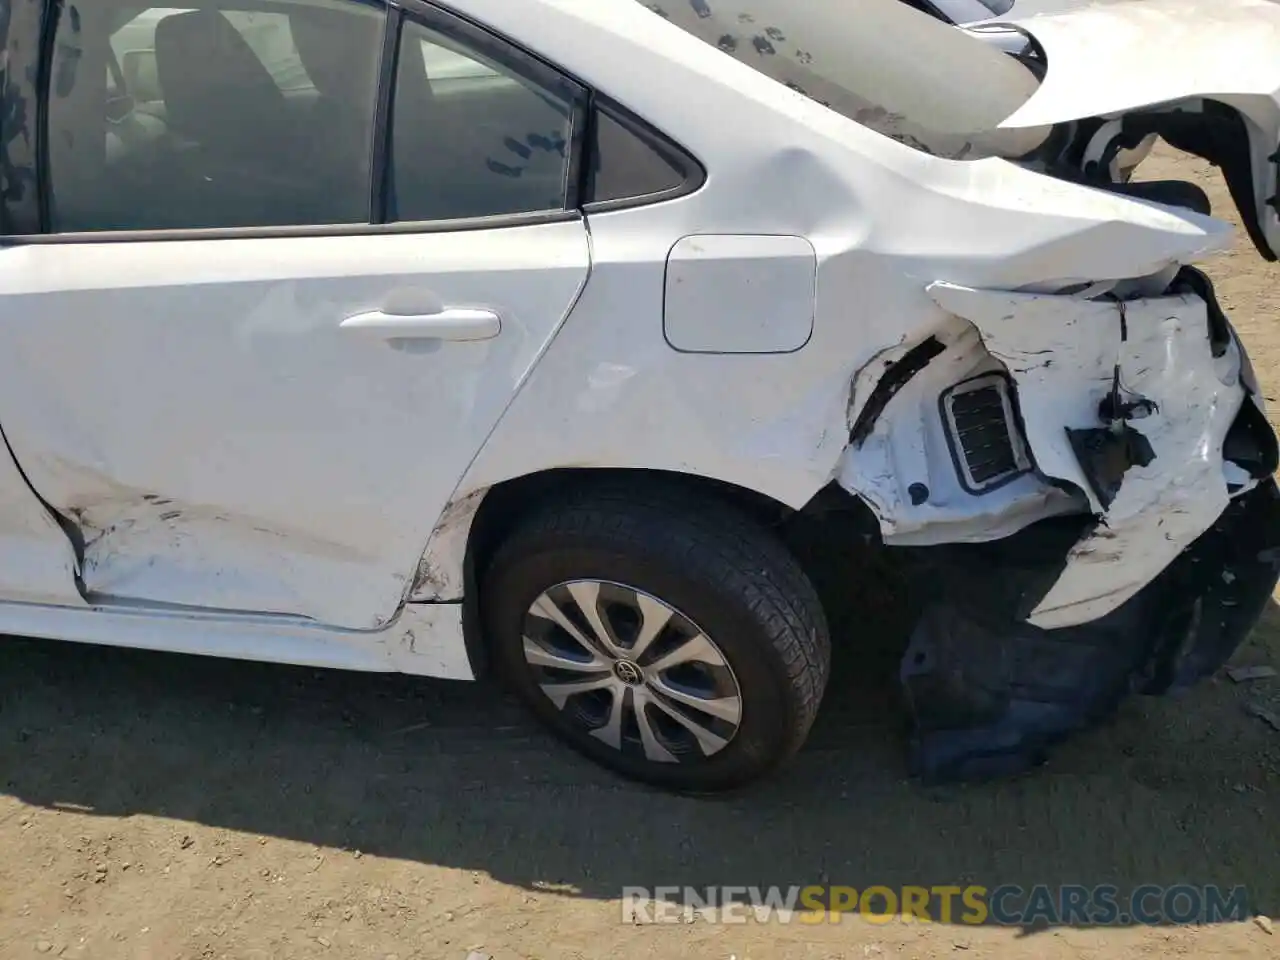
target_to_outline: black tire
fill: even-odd
[[[822,605],[804,570],[780,541],[739,509],[677,487],[651,489],[620,485],[589,490],[536,509],[499,545],[482,577],[481,600],[484,627],[496,671],[544,723],[576,750],[626,777],[681,792],[708,793],[735,788],[766,775],[798,750],[812,725],[827,681],[830,663],[830,640]],[[676,609],[712,640],[728,664],[740,693],[741,718],[727,745],[706,756],[701,748],[676,763],[648,760],[643,751],[618,749],[601,741],[541,691],[537,670],[526,661],[523,644],[526,613],[543,592],[566,582],[591,579],[619,584],[642,591]]]

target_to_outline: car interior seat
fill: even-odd
[[[164,17],[155,28],[156,71],[164,97],[169,130],[182,139],[172,183],[167,184],[172,201],[181,209],[184,225],[209,227],[333,222],[332,198],[323,191],[309,139],[268,70],[234,26],[216,10],[200,10]]]

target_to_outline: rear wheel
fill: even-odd
[[[811,726],[828,676],[830,649],[823,609],[803,570],[780,542],[738,510],[676,490],[642,493],[622,489],[597,491],[542,509],[522,523],[498,549],[484,579],[481,601],[498,671],[544,723],[580,752],[627,776],[680,791],[707,792],[735,787],[764,775],[797,750]]]

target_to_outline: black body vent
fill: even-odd
[[[941,398],[942,411],[953,456],[962,485],[971,493],[982,493],[1000,486],[1031,469],[1031,462],[1018,426],[1011,384],[1002,374],[986,374],[953,386]]]

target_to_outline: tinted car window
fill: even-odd
[[[562,210],[567,204],[574,114],[572,90],[546,87],[503,62],[454,38],[415,22],[404,23],[393,99],[391,161],[386,218],[393,221],[444,220]]]
[[[653,135],[641,129],[638,124],[623,121],[602,110],[598,110],[595,119],[595,140],[591,155],[593,166],[590,183],[589,201],[599,203],[642,198],[663,194],[681,187],[692,173],[682,160],[678,159]]]
[[[57,232],[365,223],[369,215],[371,145],[384,15],[377,8],[345,0],[129,9],[107,0],[81,0],[64,8],[57,25],[52,68],[54,82],[48,107],[51,228]],[[112,77],[112,92],[98,85],[98,77]],[[123,109],[117,77],[125,84]]]

